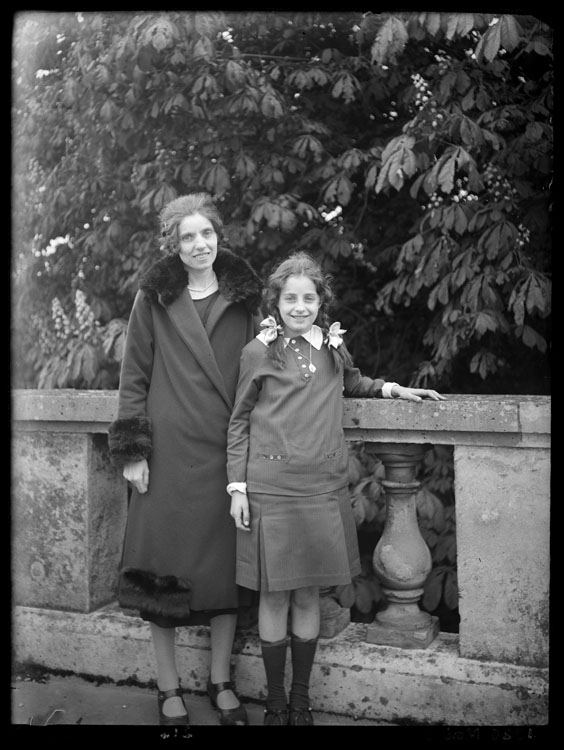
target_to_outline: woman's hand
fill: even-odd
[[[129,481],[137,490],[141,495],[147,492],[149,480],[149,471],[147,459],[141,459],[140,461],[128,463],[124,466],[123,475],[127,481]]]
[[[246,531],[250,531],[250,515],[248,498],[246,494],[236,490],[232,492],[231,501],[231,505],[230,514],[233,518],[238,529]]]
[[[434,390],[413,388],[405,387],[395,384],[391,391],[391,395],[395,398],[399,398],[414,401],[420,401],[424,399],[439,400],[446,400],[446,398]]]

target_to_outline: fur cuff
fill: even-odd
[[[152,447],[152,432],[150,419],[143,417],[135,417],[124,419],[117,419],[110,425],[108,433],[108,442],[111,462],[114,466],[123,467],[126,463],[150,458]]]
[[[150,572],[133,568],[125,568],[121,570],[118,598],[119,605],[124,608],[140,610],[149,615],[178,619],[189,617],[190,611],[191,583],[173,576],[157,576]]]

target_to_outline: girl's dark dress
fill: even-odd
[[[230,482],[247,482],[252,532],[237,531],[237,583],[253,590],[289,590],[309,586],[328,586],[348,583],[360,570],[357,534],[348,491],[348,457],[343,428],[343,395],[381,397],[384,381],[364,377],[357,368],[345,366],[341,372],[336,372],[333,358],[320,329],[314,326],[311,332],[319,347],[310,348],[310,342],[301,336],[289,340],[285,350],[286,368],[276,369],[268,355],[265,340],[260,334],[243,349],[236,401],[229,426],[228,477]],[[309,369],[310,356],[315,367],[313,374]]]

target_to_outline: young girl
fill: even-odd
[[[326,314],[333,298],[329,281],[318,264],[305,253],[296,253],[280,264],[270,277],[264,296],[269,317],[263,321],[263,331],[243,348],[236,397],[228,432],[228,492],[232,495],[231,512],[237,528],[237,584],[260,591],[258,628],[268,689],[264,725],[313,725],[308,690],[320,626],[319,588],[349,583],[360,571],[356,529],[348,492],[348,460],[343,428],[343,390],[347,396],[443,400],[443,396],[432,390],[406,388],[390,382],[365,377],[355,368],[343,340],[339,322],[330,325]],[[284,681],[289,610],[292,680],[288,704]]]

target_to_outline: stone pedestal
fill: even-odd
[[[431,554],[420,533],[417,518],[415,496],[421,484],[414,480],[417,467],[424,454],[425,446],[404,444],[370,445],[370,450],[382,460],[386,471],[386,479],[381,482],[386,495],[386,520],[384,530],[373,554],[374,569],[383,586],[388,605],[383,611],[377,613],[374,622],[367,626],[366,640],[371,643],[396,646],[404,648],[426,648],[439,633],[438,619],[421,610],[418,604],[423,594],[423,585],[432,568]]]
[[[117,588],[117,574],[125,525],[127,506],[126,482],[109,461],[106,435],[80,432],[22,430],[15,433],[12,445],[13,460],[12,505],[13,554],[12,561],[14,604],[87,613],[114,600]]]
[[[460,626],[460,653],[464,657],[540,666],[549,666],[550,589],[550,487],[551,471],[550,452],[537,448],[473,447],[457,446],[455,450],[455,480]]]

